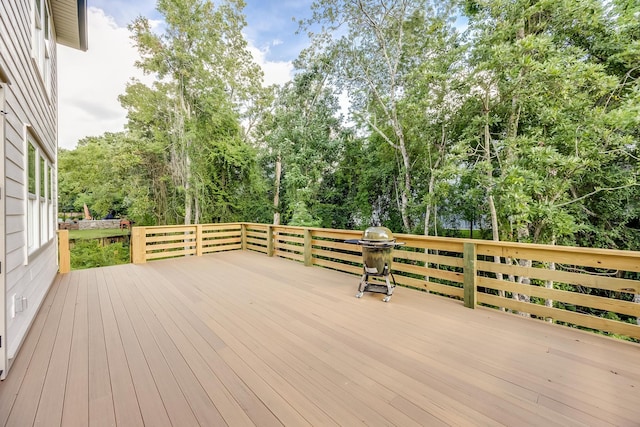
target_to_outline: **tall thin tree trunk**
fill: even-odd
[[[186,173],[185,182],[185,212],[184,225],[191,225],[192,213],[192,201],[193,201],[191,192],[190,173],[190,161],[187,153],[185,161],[186,165],[185,175]]]
[[[529,303],[530,301],[530,296],[523,294],[514,292],[512,296],[513,299],[520,302],[524,302]],[[530,277],[524,276],[519,276],[517,283],[525,285],[531,285]],[[521,267],[530,268],[532,265],[532,260],[527,260],[521,259],[517,262]],[[518,315],[525,317],[531,317],[531,313],[518,311]]]
[[[545,281],[545,287],[548,289],[553,289],[554,287],[554,281],[550,280],[546,280],[548,281]],[[549,308],[553,307],[554,300],[552,299],[545,299],[545,306]],[[556,263],[554,262],[550,262],[548,266],[549,270],[555,271],[556,269]],[[546,318],[546,322],[553,323],[553,318]]]
[[[279,153],[276,161],[275,174],[275,184],[273,205],[274,207],[274,214],[273,225],[280,225],[279,199],[280,195],[280,187],[282,167],[281,155]]]
[[[487,170],[488,185],[486,188],[491,221],[492,234],[492,238],[495,242],[500,240],[499,233],[497,212],[491,186],[489,185],[493,180],[493,176],[492,172],[493,168],[489,167]],[[484,140],[485,160],[490,166],[491,162],[491,137],[489,125],[489,107],[490,99],[489,88],[487,88],[485,96],[484,105],[485,124],[484,127]],[[499,256],[494,256],[494,263],[501,264],[501,260]],[[505,291],[499,289],[498,293],[500,297],[505,298]],[[499,280],[503,280],[503,273],[496,273],[496,278]],[[500,307],[500,311],[505,311],[505,307]]]
[[[411,231],[411,224],[408,212],[409,203],[411,192],[410,158],[404,142],[404,137],[402,136],[399,144],[401,153],[403,159],[404,173],[404,188],[402,189],[401,200],[401,214],[405,231],[407,233]]]
[[[194,224],[199,224],[200,222],[200,217],[201,213],[200,210],[200,206],[199,199],[196,197],[194,200],[194,209],[195,207],[194,216]]]

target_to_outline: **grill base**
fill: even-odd
[[[356,296],[357,298],[361,298],[365,292],[379,293],[386,294],[382,301],[389,302],[393,293],[396,284],[395,279],[391,273],[387,264],[384,265],[383,272],[376,274],[371,272],[372,268],[367,268],[366,263],[364,267],[364,272],[361,279]],[[368,282],[369,276],[384,277],[386,284]],[[390,275],[394,283],[392,285],[389,279]]]

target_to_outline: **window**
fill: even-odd
[[[39,224],[37,213],[38,213],[36,176],[36,149],[31,141],[28,144],[28,161],[27,165],[28,179],[27,214],[27,223],[28,247],[30,252],[40,245],[36,245],[36,236],[39,236],[38,224]]]
[[[47,0],[33,0],[33,29],[32,52],[32,56],[47,92],[50,94],[52,77],[51,60],[51,31],[49,6]]]
[[[27,246],[29,254],[33,252],[52,239],[54,234],[53,213],[53,169],[49,158],[33,137],[29,135],[27,146],[26,176],[28,181],[26,202],[27,206]]]

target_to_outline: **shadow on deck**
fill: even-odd
[[[249,252],[237,251],[205,256],[77,271],[57,277],[6,380],[0,384],[0,425],[175,425],[359,425],[559,425],[638,425],[640,411],[640,346],[482,308],[466,310],[462,303],[404,288],[397,289],[390,303],[384,304],[379,294],[367,294],[361,299],[355,299],[358,277]]]

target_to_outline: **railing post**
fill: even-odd
[[[133,227],[131,231],[131,258],[133,264],[142,264],[146,262],[146,231],[145,227]]]
[[[244,252],[246,250],[247,246],[247,225],[244,223],[242,223],[241,226],[241,248]]]
[[[69,230],[58,230],[58,241],[59,263],[59,273],[63,274],[70,272],[70,255],[69,234]]]
[[[476,244],[469,242],[464,244],[463,252],[464,266],[464,306],[470,308],[475,308],[477,297],[477,276],[476,253]]]
[[[304,266],[313,266],[312,249],[312,233],[310,229],[306,228],[304,230]]]
[[[202,256],[203,254],[203,228],[202,224],[197,224],[196,227],[196,256]]]
[[[274,237],[273,228],[271,225],[267,225],[267,255],[271,258],[274,254],[274,243],[273,239]]]

